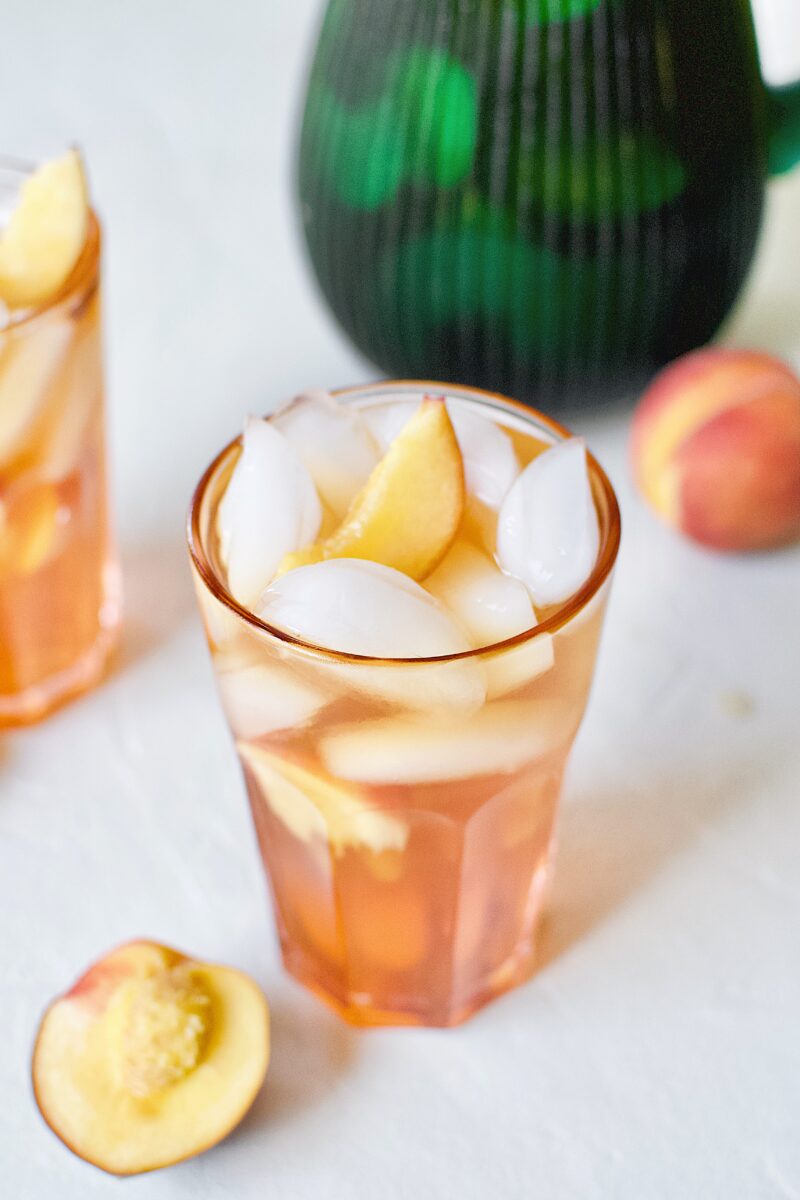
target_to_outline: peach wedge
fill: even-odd
[[[699,543],[719,550],[738,551],[761,549],[800,538],[800,380],[785,364],[763,353],[712,348],[692,353],[663,370],[642,398],[634,419],[631,449],[634,473],[642,493],[661,518]]]
[[[74,148],[61,157],[42,164],[22,185],[19,201],[0,237],[0,297],[9,308],[31,307],[46,302],[56,295],[68,279],[84,247],[89,223],[89,207],[87,187],[80,155]]]
[[[376,562],[403,572],[417,581],[425,578],[444,556],[455,536],[462,517],[465,495],[463,461],[444,398],[426,397],[374,469],[340,525],[327,539],[285,556],[277,574],[281,575],[295,568],[333,558],[357,558]]]
[[[197,962],[166,946],[139,940],[117,948],[98,961],[44,1013],[35,1045],[32,1066],[34,1093],[43,1118],[61,1140],[80,1157],[113,1175],[131,1175],[170,1165],[197,1154],[219,1142],[242,1120],[262,1085],[269,1060],[269,1023],[267,1001],[253,980],[232,968]]]

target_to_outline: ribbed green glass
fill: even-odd
[[[742,286],[755,247],[768,169],[785,170],[800,156],[800,88],[769,92],[761,80],[751,14],[746,0],[330,0],[311,75],[301,138],[299,184],[306,237],[319,282],[336,316],[357,345],[390,376],[444,379],[497,389],[553,407],[566,398],[592,399],[634,386],[658,365],[712,337]]]

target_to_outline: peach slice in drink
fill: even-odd
[[[43,164],[22,184],[19,201],[0,237],[0,298],[11,308],[24,308],[42,304],[55,295],[68,279],[85,245],[89,220],[89,208],[86,181],[79,153],[74,149],[59,158]]]
[[[501,774],[510,774],[543,757],[570,740],[581,714],[576,710],[573,721],[566,703],[513,700],[492,703],[465,720],[442,724],[412,716],[388,717],[332,729],[320,737],[319,752],[330,775],[357,782],[376,784],[410,784],[440,782]]]
[[[43,326],[34,338],[11,331],[0,333],[0,464],[6,466],[29,448],[41,421],[51,388],[64,363],[72,336],[72,328],[69,321],[52,321]]]
[[[377,854],[387,850],[403,850],[408,834],[404,821],[376,809],[358,786],[342,785],[320,773],[289,761],[259,746],[238,742],[238,748],[243,760],[254,773],[264,797],[272,810],[301,841],[309,841],[315,837],[327,842],[335,852],[340,853],[347,846],[359,845],[367,847]]]
[[[416,580],[424,579],[442,558],[455,537],[464,509],[464,476],[462,458],[446,406],[443,398],[426,397],[374,470],[337,530],[323,541],[286,555],[279,567],[279,576],[300,566],[335,558],[354,558],[376,562],[393,568]]]

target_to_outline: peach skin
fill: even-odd
[[[786,365],[763,353],[712,348],[691,353],[662,371],[643,396],[634,416],[631,447],[633,469],[640,491],[662,519],[702,545],[725,551],[761,550],[800,538],[800,381]]]

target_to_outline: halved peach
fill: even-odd
[[[81,1158],[114,1175],[132,1175],[176,1163],[217,1144],[241,1121],[262,1085],[269,1059],[269,1022],[266,998],[251,978],[231,968],[197,962],[166,946],[139,940],[116,948],[97,962],[44,1014],[34,1048],[32,1070],[35,1098],[44,1119],[60,1139]]]
[[[0,297],[10,308],[27,307],[45,302],[58,293],[75,267],[85,244],[89,221],[89,207],[87,186],[80,154],[73,148],[64,155],[41,165],[21,186],[19,201],[0,237]]]
[[[360,558],[390,566],[419,581],[440,562],[454,538],[463,514],[465,492],[463,461],[444,398],[426,397],[374,469],[337,530],[326,539],[285,557],[279,567],[279,576],[295,568],[333,558]]]

